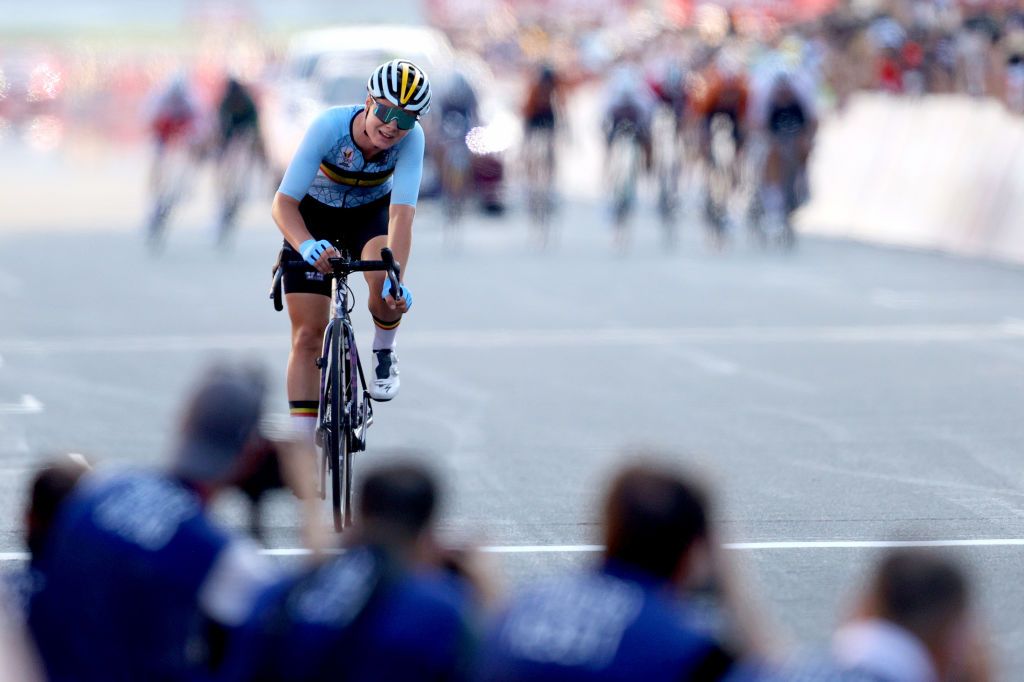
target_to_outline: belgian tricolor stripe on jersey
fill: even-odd
[[[329,179],[335,183],[359,187],[375,187],[383,184],[393,175],[393,169],[374,173],[350,171],[341,168],[324,160],[320,165],[320,171]]]

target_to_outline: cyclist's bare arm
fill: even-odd
[[[306,225],[299,211],[299,201],[281,192],[276,192],[272,206],[272,216],[283,235],[290,245],[297,251],[302,243],[313,238]],[[329,274],[332,270],[328,258],[340,256],[335,249],[328,249],[320,256],[314,267],[323,274]]]
[[[401,278],[403,281],[408,270],[408,263],[411,250],[413,221],[416,210],[414,206],[403,204],[391,204],[389,214],[388,239],[387,246],[391,249],[396,259],[401,265]]]

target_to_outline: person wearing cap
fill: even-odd
[[[381,680],[428,681],[467,679],[475,642],[474,613],[477,600],[485,590],[464,556],[440,548],[435,537],[434,523],[438,494],[435,478],[420,465],[412,462],[395,462],[371,470],[362,480],[359,493],[360,521],[346,537],[346,551],[268,589],[241,634],[234,639],[218,682],[299,681],[314,682],[344,679],[352,682]]]
[[[34,598],[29,621],[50,681],[186,680],[206,662],[206,632],[236,626],[246,618],[258,592],[275,577],[252,543],[235,536],[211,520],[207,505],[222,490],[238,483],[266,456],[272,445],[259,431],[264,391],[263,375],[252,368],[222,365],[210,368],[186,404],[170,467],[163,470],[101,469],[84,476],[63,503],[49,527],[46,550],[37,564],[44,583]]]
[[[313,440],[318,401],[319,377],[316,361],[322,351],[322,338],[328,318],[331,288],[329,259],[345,251],[352,259],[379,260],[383,246],[391,249],[401,268],[400,279],[405,281],[412,242],[412,229],[423,166],[424,133],[417,119],[430,109],[431,87],[424,71],[408,60],[396,59],[380,65],[369,78],[365,102],[328,108],[312,122],[285,174],[273,201],[272,215],[284,238],[280,261],[284,264],[283,287],[292,329],[292,343],[287,372],[287,389],[291,415],[298,432]],[[369,289],[369,310],[375,323],[373,370],[367,390],[378,401],[392,400],[399,390],[398,361],[394,348],[398,326],[412,304],[412,295],[405,283],[394,294],[383,271],[364,273]]]

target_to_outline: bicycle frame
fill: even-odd
[[[381,261],[353,261],[347,256],[328,259],[334,269],[332,277],[332,307],[324,335],[321,354],[315,364],[320,370],[320,383],[316,441],[321,445],[320,476],[320,499],[326,498],[328,468],[329,464],[335,529],[339,532],[352,524],[352,453],[366,449],[366,430],[372,422],[373,414],[366,382],[359,358],[353,327],[349,316],[350,290],[346,281],[352,272],[387,271],[392,293],[399,290],[400,265],[395,261],[390,249],[381,250]],[[276,310],[283,310],[282,289],[283,270],[290,265],[279,257],[270,294]]]
[[[327,363],[330,357],[330,345],[335,329],[340,327],[340,338],[344,339],[342,356],[348,367],[345,403],[343,407],[343,426],[350,427],[348,431],[353,439],[351,444],[353,451],[365,450],[365,430],[372,418],[372,409],[366,389],[365,377],[362,369],[348,307],[350,290],[345,277],[334,277],[332,284],[332,304],[330,318],[325,330],[321,358],[322,365],[320,390],[321,400],[321,411],[326,402]],[[322,424],[325,415],[321,415],[318,423]],[[357,417],[353,423],[353,416]]]

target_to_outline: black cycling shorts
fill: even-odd
[[[326,239],[354,259],[361,259],[363,248],[371,239],[388,234],[390,198],[390,194],[365,205],[347,208],[336,208],[321,203],[308,195],[300,202],[299,209],[307,228],[315,240]],[[284,293],[310,293],[331,296],[331,280],[303,261],[301,256],[285,239],[281,255],[281,262],[300,265],[291,265],[285,269],[282,277]]]

